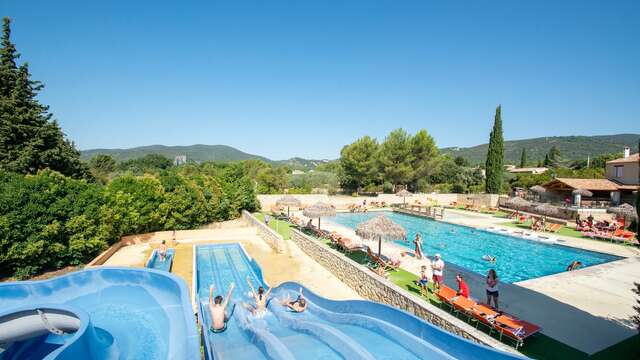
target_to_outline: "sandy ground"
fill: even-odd
[[[256,233],[256,229],[245,225],[240,226],[236,224],[225,226],[207,226],[208,236],[200,234],[197,239],[181,240],[177,246],[172,272],[186,280],[191,292],[193,267],[192,260],[194,244],[207,243],[220,243],[239,242],[244,246],[250,256],[256,259],[262,268],[265,279],[270,285],[274,286],[286,281],[294,281],[302,283],[311,290],[325,297],[338,300],[343,299],[361,299],[358,294],[305,254],[293,242],[288,242],[288,251],[283,254],[276,254]],[[151,238],[152,243],[138,244],[124,247],[114,254],[104,265],[109,266],[144,266],[152,248],[157,247],[158,243]]]

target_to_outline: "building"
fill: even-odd
[[[632,193],[637,190],[640,185],[640,166],[639,153],[631,154],[629,147],[625,147],[623,153],[623,157],[606,162],[605,175],[608,179],[617,184],[621,199],[623,201],[633,203],[633,197]]]
[[[572,194],[573,191],[579,189],[587,190],[593,193],[593,197],[581,199],[583,204],[593,204],[596,206],[607,207],[610,203],[617,204],[621,202],[634,203],[633,192],[637,190],[640,185],[639,174],[640,165],[638,153],[634,154],[630,154],[630,147],[625,147],[622,158],[609,161],[606,164],[605,173],[606,179],[588,179],[556,178],[542,185],[547,191],[544,197],[552,201],[565,201],[570,198],[575,203],[576,199]]]
[[[540,174],[545,173],[549,169],[545,167],[537,167],[517,168],[513,167],[506,170],[510,173],[517,174]]]
[[[187,156],[185,155],[176,155],[174,159],[174,165],[177,166],[182,165],[187,163]]]

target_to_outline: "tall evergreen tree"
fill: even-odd
[[[21,173],[34,173],[41,169],[48,168],[58,171],[65,175],[76,177],[89,177],[88,168],[80,160],[80,154],[75,148],[73,144],[66,139],[61,129],[48,111],[48,107],[40,103],[36,98],[39,92],[44,87],[42,83],[31,79],[28,64],[23,64],[17,68],[16,60],[18,56],[16,49],[10,38],[10,20],[6,17],[3,21],[2,47],[0,53],[0,169]]]
[[[554,168],[557,168],[560,164],[561,159],[560,158],[560,151],[555,145],[550,148],[547,158],[545,159],[548,159],[548,165]]]
[[[523,147],[521,154],[520,164],[520,168],[522,168],[526,167],[527,161],[526,149],[524,148]]]
[[[491,131],[485,167],[486,171],[486,183],[485,188],[487,193],[496,194],[501,191],[503,178],[504,166],[504,144],[502,124],[501,113],[501,104],[496,109],[493,129]]]
[[[640,216],[640,186],[636,191],[636,210],[638,215]],[[640,184],[640,140],[639,138],[638,145],[638,152],[639,156],[638,161],[638,184]],[[640,219],[639,217],[636,221],[636,226],[637,238],[640,239]]]

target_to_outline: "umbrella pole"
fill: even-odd
[[[320,228],[321,222],[320,217],[319,216],[318,221],[318,230],[322,229]]]
[[[381,237],[378,237],[379,242],[378,245],[379,245],[378,248],[378,256],[381,257]]]
[[[290,208],[288,205],[287,207],[287,216],[288,218],[290,214],[289,210],[290,212]]]

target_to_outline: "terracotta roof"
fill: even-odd
[[[563,178],[556,178],[542,185],[546,188],[557,188],[558,185],[563,185],[568,188],[573,189],[583,189],[593,191],[618,191],[618,185],[611,181],[606,179],[585,179]]]
[[[632,162],[638,162],[639,160],[639,153],[634,153],[636,154],[632,154],[627,158],[620,158],[613,160],[607,162],[607,164],[616,164]]]

